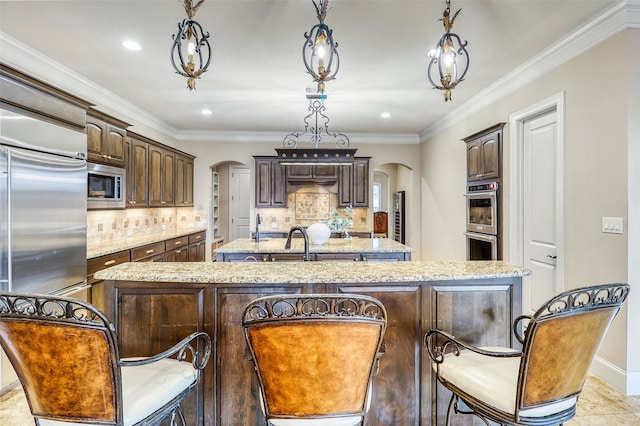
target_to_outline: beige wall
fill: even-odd
[[[426,259],[464,259],[465,254],[463,194],[465,181],[465,150],[462,138],[499,122],[509,122],[509,115],[560,93],[565,92],[565,270],[564,285],[566,289],[607,282],[627,281],[627,235],[605,234],[601,232],[601,217],[606,216],[622,217],[627,225],[627,171],[628,139],[627,112],[629,97],[627,82],[628,31],[624,31],[555,69],[455,126],[425,141],[421,146],[422,212],[423,217],[422,250]],[[627,364],[626,309],[614,323],[599,353],[600,357],[624,371]],[[506,125],[503,157],[504,171],[505,240],[505,260],[509,260],[508,244],[509,166],[509,125]],[[617,74],[608,75],[605,70],[611,70]]]

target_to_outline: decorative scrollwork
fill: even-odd
[[[309,318],[354,317],[360,317],[386,320],[386,312],[382,304],[374,298],[360,295],[330,294],[320,295],[297,295],[273,296],[257,299],[246,308],[243,318],[244,323],[264,320],[300,317]]]
[[[103,315],[90,305],[75,299],[61,297],[37,295],[33,294],[0,294],[0,314],[8,316],[26,316],[59,319],[63,319],[86,323],[95,323],[112,329],[112,325]]]
[[[622,303],[626,298],[629,291],[629,286],[625,284],[617,283],[615,284],[601,285],[572,290],[562,293],[551,299],[543,306],[539,309],[535,316],[539,317],[566,312],[576,309],[588,307],[595,308]]]
[[[314,148],[319,148],[320,144],[324,142],[325,138],[331,138],[335,143],[336,147],[341,148],[349,147],[350,143],[349,139],[345,134],[338,132],[331,132],[328,127],[330,119],[325,113],[325,107],[323,99],[310,97],[308,109],[309,113],[303,120],[305,125],[304,131],[298,132],[293,132],[284,137],[283,144],[283,148],[293,148],[297,147],[298,141],[307,136],[309,137],[309,142],[313,144]]]

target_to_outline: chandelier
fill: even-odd
[[[303,46],[303,61],[308,73],[312,76],[314,81],[318,83],[317,88],[317,93],[323,93],[325,88],[325,82],[334,79],[339,69],[339,58],[337,50],[338,43],[333,41],[332,31],[324,22],[328,9],[329,0],[312,1],[314,5],[319,23],[313,26],[309,32],[304,35],[306,40]]]
[[[208,40],[210,36],[194,18],[198,9],[205,0],[199,0],[194,6],[194,0],[184,0],[184,6],[187,16],[182,22],[178,24],[178,33],[173,35],[173,43],[171,51],[171,62],[173,67],[177,73],[187,78],[187,86],[189,90],[195,89],[196,80],[206,71],[211,61],[212,53],[210,44]]]
[[[308,136],[309,142],[313,144],[314,149],[318,149],[320,144],[327,139],[333,140],[337,148],[348,148],[350,144],[349,138],[345,135],[339,132],[331,132],[328,127],[329,121],[329,117],[325,115],[325,108],[324,101],[327,97],[325,93],[315,93],[307,91],[306,97],[309,101],[308,114],[304,119],[305,127],[303,132],[292,132],[283,139],[283,148],[296,148],[299,140]]]
[[[454,22],[461,10],[460,8],[451,18],[450,13],[450,0],[446,0],[446,7],[442,19],[445,32],[438,42],[436,48],[429,52],[428,79],[434,88],[445,91],[444,96],[445,102],[451,100],[451,90],[455,88],[461,81],[463,81],[469,66],[469,56],[466,49],[467,41],[462,42],[459,36],[451,31]],[[440,84],[436,84],[434,80],[440,81]]]

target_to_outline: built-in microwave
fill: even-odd
[[[111,166],[93,163],[87,163],[88,178],[87,179],[87,209],[122,209],[126,207],[125,183],[126,172],[124,168],[115,167]]]
[[[467,203],[467,231],[494,235],[498,234],[498,206],[497,200],[498,182],[489,182],[487,183],[477,184],[468,186],[466,195]]]

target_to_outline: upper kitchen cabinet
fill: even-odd
[[[126,147],[125,152],[127,156],[127,168],[126,172],[127,186],[127,207],[148,207],[148,189],[149,185],[148,162],[149,142],[142,136],[129,133],[125,145]]]
[[[350,205],[353,207],[369,207],[369,157],[355,157],[353,164],[339,166],[338,197],[338,206],[345,207]]]
[[[80,131],[84,131],[86,123],[86,111],[89,107],[90,103],[58,89],[8,66],[0,63],[0,88],[2,107],[27,115],[36,116],[51,120],[57,124]]]
[[[278,157],[262,157],[254,156],[255,160],[255,207],[287,207],[287,193],[286,166],[280,164]]]
[[[286,172],[287,180],[295,182],[316,183],[335,182],[338,178],[337,166],[333,165],[288,165],[286,168]]]
[[[90,161],[112,165],[121,167],[125,167],[125,150],[126,128],[130,125],[126,123],[108,115],[95,110],[90,109],[87,113],[86,121],[87,147],[88,160]]]
[[[127,172],[127,207],[131,208],[142,207],[167,207],[171,206],[188,207],[193,206],[194,170],[194,157],[186,153],[176,150],[140,135],[129,132],[125,144]]]
[[[474,181],[490,179],[499,179],[501,176],[501,159],[503,131],[504,123],[498,123],[498,124],[467,137],[462,140],[466,143],[467,157],[467,181]]]
[[[159,146],[151,146],[149,148],[149,207],[161,207],[174,206],[174,184],[175,164],[176,154]]]
[[[177,207],[182,206],[193,206],[194,163],[194,159],[190,156],[178,154],[176,157],[175,184],[175,204]]]

